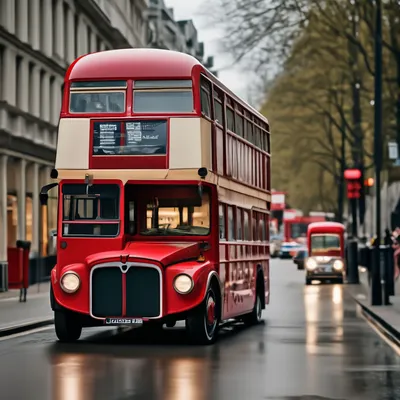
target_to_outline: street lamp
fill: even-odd
[[[382,137],[381,133],[382,127],[382,21],[381,0],[375,0],[375,87],[374,110],[374,154],[376,193],[376,210],[375,214],[376,222],[376,238],[374,252],[374,259],[372,263],[371,290],[371,299],[372,305],[382,305],[381,271],[380,270],[380,253],[381,231],[381,180],[382,158]]]

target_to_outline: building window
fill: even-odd
[[[29,70],[28,74],[29,88],[28,92],[29,104],[29,112],[32,113],[35,107],[35,92],[34,87],[35,89],[34,76],[34,64],[31,62],[29,62]]]
[[[7,195],[7,232],[8,244],[7,242],[8,247],[16,247],[17,236],[18,222],[18,209],[17,196],[13,195]]]
[[[26,210],[26,216],[25,220],[26,228],[26,240],[31,242],[32,244],[33,238],[33,204],[32,197],[28,196],[26,198],[26,206],[25,204]]]
[[[15,83],[16,91],[16,103],[17,107],[21,107],[21,100],[22,102],[21,95],[22,91],[21,90],[22,80],[21,71],[22,57],[17,55],[16,60],[16,72],[15,77],[16,85]]]

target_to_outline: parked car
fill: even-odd
[[[292,241],[293,242],[283,242],[280,249],[279,256],[282,259],[288,259],[293,258],[293,257],[303,246],[300,244],[296,242]]]
[[[304,270],[305,268],[305,262],[308,255],[308,253],[306,249],[300,249],[293,258],[293,262],[297,265],[297,269],[300,270]]]

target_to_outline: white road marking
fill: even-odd
[[[400,356],[400,347],[395,344],[384,335],[377,326],[375,326],[363,313],[362,316],[365,320],[371,327],[380,337],[383,340],[393,349],[398,356]]]
[[[3,341],[16,338],[19,337],[31,335],[31,334],[40,332],[51,329],[54,329],[53,326],[46,326],[44,327],[38,328],[27,331],[22,332],[15,334],[3,337],[0,338],[0,341]]]

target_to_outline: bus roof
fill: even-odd
[[[107,80],[128,79],[132,77],[143,79],[151,79],[163,77],[177,79],[190,78],[194,67],[201,66],[200,62],[190,55],[174,51],[157,49],[138,49],[130,48],[105,51],[88,54],[78,58],[70,66],[66,75],[66,80],[98,79]]]
[[[311,223],[308,227],[308,231],[318,232],[320,230],[330,229],[334,231],[344,231],[346,227],[342,224],[337,222],[323,221],[325,222],[315,222]]]
[[[219,87],[235,100],[267,123],[269,128],[269,123],[267,118],[224,85],[194,57],[190,55],[172,50],[141,48],[126,48],[92,53],[84,55],[76,59],[69,67],[65,76],[65,82],[76,80],[122,80],[135,78],[144,80],[149,79],[191,79],[194,67],[196,67],[207,76]]]

